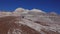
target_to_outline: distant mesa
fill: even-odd
[[[55,12],[51,12],[48,14],[53,15],[57,15],[57,13]]]

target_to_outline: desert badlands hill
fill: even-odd
[[[43,11],[38,9],[34,9],[30,10],[21,8],[17,8],[15,11],[11,12],[0,12],[0,34],[60,34],[60,15],[57,15],[55,12],[47,13]]]

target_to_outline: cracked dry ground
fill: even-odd
[[[14,23],[18,20],[15,19],[19,17],[12,16],[8,16],[6,17],[1,17],[0,20],[0,34],[60,34],[58,32],[48,31],[43,30],[45,29],[41,29],[41,32],[39,32],[32,28],[26,25],[21,24],[17,23]]]

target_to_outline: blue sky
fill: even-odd
[[[12,11],[19,7],[27,9],[31,9],[35,8],[40,9],[46,12],[52,12],[53,11],[59,14],[60,14],[60,0],[0,0],[0,10],[11,11]]]

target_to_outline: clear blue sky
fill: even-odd
[[[0,0],[0,10],[3,10],[12,11],[19,7],[26,8],[26,9],[30,9],[35,8],[40,9],[46,12],[49,12],[54,11],[58,13],[59,15],[60,13],[60,0]]]

